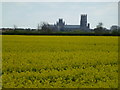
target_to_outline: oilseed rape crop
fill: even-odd
[[[2,87],[5,88],[117,88],[118,86],[118,37],[116,36],[36,36],[14,35],[3,35],[2,38]]]

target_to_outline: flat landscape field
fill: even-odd
[[[9,35],[2,35],[2,59],[3,57],[2,64],[2,87],[5,88],[58,88],[117,88],[118,86],[118,37],[116,36],[41,36]]]

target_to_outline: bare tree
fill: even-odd
[[[17,26],[15,25],[13,25],[15,31],[17,28]]]
[[[51,32],[53,30],[50,29],[50,25],[46,22],[41,22],[41,26],[40,24],[41,27],[41,31],[47,33]]]
[[[94,27],[94,32],[97,34],[102,34],[106,31],[105,30],[103,27],[103,23],[101,22],[100,21],[96,27],[95,29]]]
[[[39,23],[37,26],[37,30],[40,31],[41,27]]]
[[[99,28],[103,27],[103,23],[101,22],[99,22],[97,26],[97,28]]]

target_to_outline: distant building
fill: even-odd
[[[58,31],[70,31],[79,30],[87,32],[88,32],[92,31],[90,29],[90,25],[91,24],[87,23],[87,14],[82,14],[81,16],[80,25],[70,25],[64,24],[66,23],[62,20],[64,19],[59,19],[58,23],[57,21],[56,24],[48,26],[52,29]]]

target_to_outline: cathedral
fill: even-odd
[[[49,28],[54,30],[57,31],[72,31],[79,30],[87,32],[90,32],[90,25],[91,24],[87,23],[87,14],[82,14],[81,17],[80,21],[80,25],[70,25],[64,24],[66,23],[62,20],[64,19],[59,19],[58,23],[57,21],[56,24],[52,25],[49,26]]]

